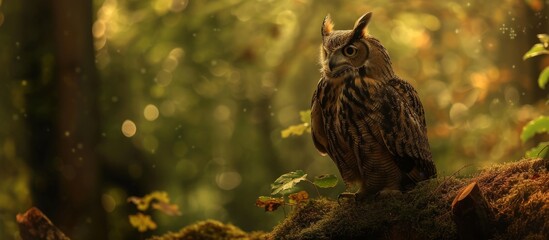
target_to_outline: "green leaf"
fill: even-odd
[[[307,110],[305,111],[300,111],[300,118],[302,122],[303,123],[307,123],[308,125],[311,121],[311,110]]]
[[[335,175],[331,174],[325,174],[318,176],[314,179],[313,183],[317,186],[321,188],[328,188],[336,186],[338,182],[338,178]]]
[[[541,116],[531,121],[523,127],[523,129],[520,137],[523,142],[525,142],[536,134],[545,132],[549,132],[549,117],[545,116]]]
[[[545,89],[545,86],[549,80],[549,67],[546,67],[540,74],[538,78],[538,84],[540,88]]]
[[[303,173],[305,172],[301,170],[295,170],[297,171],[287,173],[282,175],[278,178],[276,179],[274,183],[271,184],[271,195],[281,194],[283,195],[294,192],[298,190],[295,186],[298,183],[306,180],[307,174]]]
[[[525,54],[524,53],[523,60],[543,54],[549,54],[549,50],[546,49],[542,43],[537,43],[527,52]]]
[[[308,123],[301,123],[303,124],[294,125],[290,126],[287,128],[281,131],[281,134],[282,138],[287,138],[292,135],[299,136],[303,135],[305,131],[310,132],[310,124]]]
[[[525,156],[529,158],[543,157],[546,156],[549,149],[549,142],[541,142],[539,145],[533,148],[532,148],[526,152]]]

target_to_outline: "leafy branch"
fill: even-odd
[[[542,116],[532,120],[523,127],[522,132],[520,137],[523,143],[525,142],[537,134],[542,133],[549,133],[549,116]],[[542,55],[549,54],[549,35],[545,34],[538,34],[537,36],[541,43],[534,44],[531,49],[524,54],[523,59],[524,60],[537,56]],[[549,142],[542,142],[535,147],[526,152],[526,156],[529,157],[545,156],[547,153],[547,147]],[[538,78],[538,84],[541,89],[545,89],[545,87],[549,81],[549,65],[543,69]]]
[[[271,184],[271,196],[260,196],[256,202],[256,206],[264,208],[266,211],[271,212],[276,210],[281,206],[287,205],[292,206],[297,205],[308,200],[310,195],[305,191],[299,191],[297,184],[301,182],[307,182],[313,185],[319,197],[321,196],[318,188],[330,188],[336,186],[338,182],[338,180],[336,176],[332,174],[326,174],[315,177],[312,181],[307,178],[307,174],[301,170],[297,170],[282,175]],[[286,203],[285,196],[288,195],[288,200]]]
[[[137,214],[129,215],[129,220],[130,224],[140,232],[145,232],[149,230],[154,230],[157,228],[157,224],[152,220],[151,216],[143,213],[150,207],[155,210],[162,212],[170,216],[180,216],[181,212],[179,211],[179,207],[175,204],[170,204],[170,200],[167,193],[162,191],[155,191],[142,197],[138,197],[132,196],[127,199],[127,201],[134,204],[137,208],[139,212]]]

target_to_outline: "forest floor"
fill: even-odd
[[[290,214],[270,232],[246,232],[231,224],[226,224],[213,220],[207,220],[184,227],[179,231],[149,238],[153,240],[200,239],[426,239],[468,239],[472,237],[478,239],[549,239],[549,159],[524,159],[516,162],[493,166],[470,178],[442,177],[422,182],[414,189],[406,193],[360,203],[347,199],[341,202],[324,198],[310,199],[296,206]],[[24,213],[17,216],[22,239],[69,239],[60,231],[35,207]]]
[[[477,183],[493,215],[489,231],[491,239],[549,239],[549,167],[549,159],[524,159],[519,161],[491,167],[470,178],[442,177],[423,182],[411,191],[404,194],[360,204],[351,201],[339,202],[323,198],[310,200],[296,207],[289,216],[273,229],[271,233],[259,232],[247,233],[235,226],[211,220],[200,222],[186,227],[177,232],[151,238],[155,240],[171,239],[459,239],[459,234],[452,214],[452,203],[461,190],[471,182]]]

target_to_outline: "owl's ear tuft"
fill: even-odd
[[[331,19],[330,15],[328,14],[324,19],[321,30],[321,33],[323,37],[326,36],[328,36],[333,30],[334,25],[332,20]]]
[[[360,17],[356,22],[353,29],[353,35],[352,39],[356,40],[362,38],[366,33],[366,27],[368,24],[372,16],[372,12],[368,12]]]

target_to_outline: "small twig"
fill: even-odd
[[[465,168],[472,166],[473,165],[472,163],[470,164],[465,165],[456,171],[451,175],[447,177],[439,184],[436,189],[432,191],[428,198],[430,198],[440,189],[442,185],[448,181],[449,181],[450,177],[454,177],[456,175],[462,170]]]

